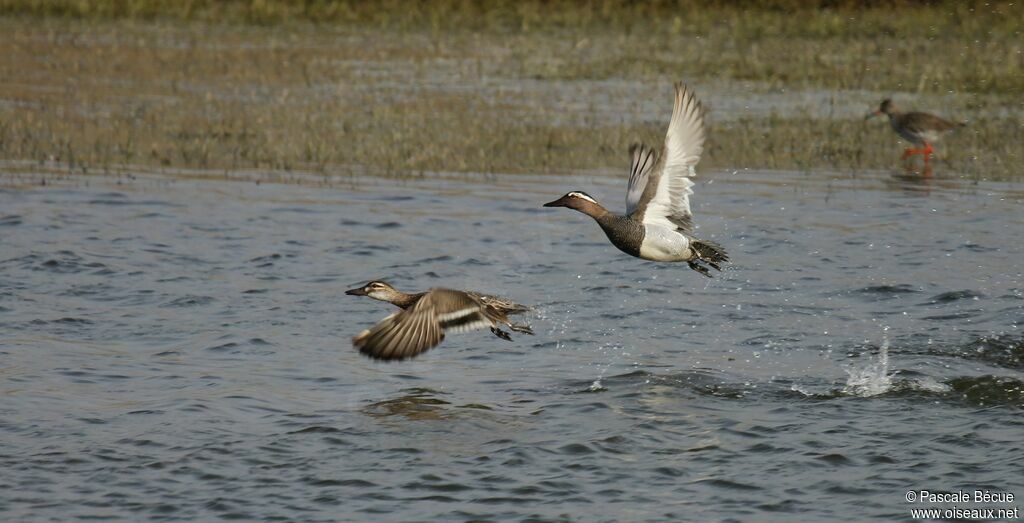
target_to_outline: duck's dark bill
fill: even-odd
[[[562,197],[557,200],[543,204],[544,207],[566,207],[566,197]]]
[[[345,295],[363,296],[367,294],[367,292],[363,289],[365,288],[359,287],[361,288],[356,288],[345,291]]]

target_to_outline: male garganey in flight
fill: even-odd
[[[690,178],[695,175],[695,166],[700,159],[705,138],[702,106],[690,89],[678,82],[675,86],[675,102],[664,145],[660,153],[654,148],[635,143],[630,149],[632,160],[626,200],[626,215],[621,215],[608,211],[592,197],[581,191],[572,191],[557,200],[544,204],[545,207],[567,207],[588,215],[597,221],[613,245],[626,253],[646,260],[672,262],[686,261],[692,269],[706,276],[711,276],[707,266],[720,271],[720,264],[729,260],[727,253],[717,243],[692,237],[692,215],[689,202],[693,184]]]

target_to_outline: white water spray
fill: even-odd
[[[842,392],[846,394],[864,397],[879,395],[889,391],[892,386],[892,377],[889,371],[889,350],[890,344],[887,334],[888,326],[883,329],[883,341],[877,358],[869,356],[869,361],[867,365],[860,368],[852,367],[844,369],[849,376]]]

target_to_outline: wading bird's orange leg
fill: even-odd
[[[906,148],[901,158],[903,160],[904,160],[914,155],[914,154],[918,154],[918,150],[913,148]]]
[[[928,164],[930,157],[934,150],[931,144],[925,143],[925,148],[921,150],[921,154],[923,155],[925,164]]]

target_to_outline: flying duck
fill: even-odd
[[[621,215],[608,211],[591,196],[581,191],[572,191],[557,200],[544,204],[545,207],[567,207],[588,215],[598,223],[614,246],[626,253],[646,260],[670,262],[686,261],[692,269],[710,278],[708,267],[720,270],[720,264],[728,261],[729,257],[723,248],[714,242],[696,239],[692,234],[692,215],[689,202],[693,184],[690,178],[695,175],[695,165],[699,162],[705,138],[703,123],[704,114],[702,106],[690,89],[682,83],[676,83],[674,107],[664,145],[660,152],[641,143],[630,146],[631,164],[626,201],[626,215]]]
[[[533,335],[532,329],[527,325],[510,323],[508,315],[523,313],[532,309],[505,299],[474,292],[437,288],[421,293],[405,294],[383,281],[371,281],[363,286],[345,291],[346,295],[365,296],[394,304],[402,310],[388,316],[369,329],[363,331],[353,338],[353,344],[361,353],[374,359],[389,360],[400,360],[414,357],[439,344],[448,332],[462,332],[487,327],[500,338],[511,342],[511,335],[497,327],[503,325],[514,331]]]
[[[922,155],[926,164],[934,151],[932,144],[940,140],[943,135],[967,124],[960,122],[952,122],[931,114],[922,112],[900,112],[890,99],[884,99],[878,109],[869,113],[864,119],[869,119],[883,114],[888,116],[891,126],[898,135],[919,147],[905,149],[902,159],[918,154]]]

